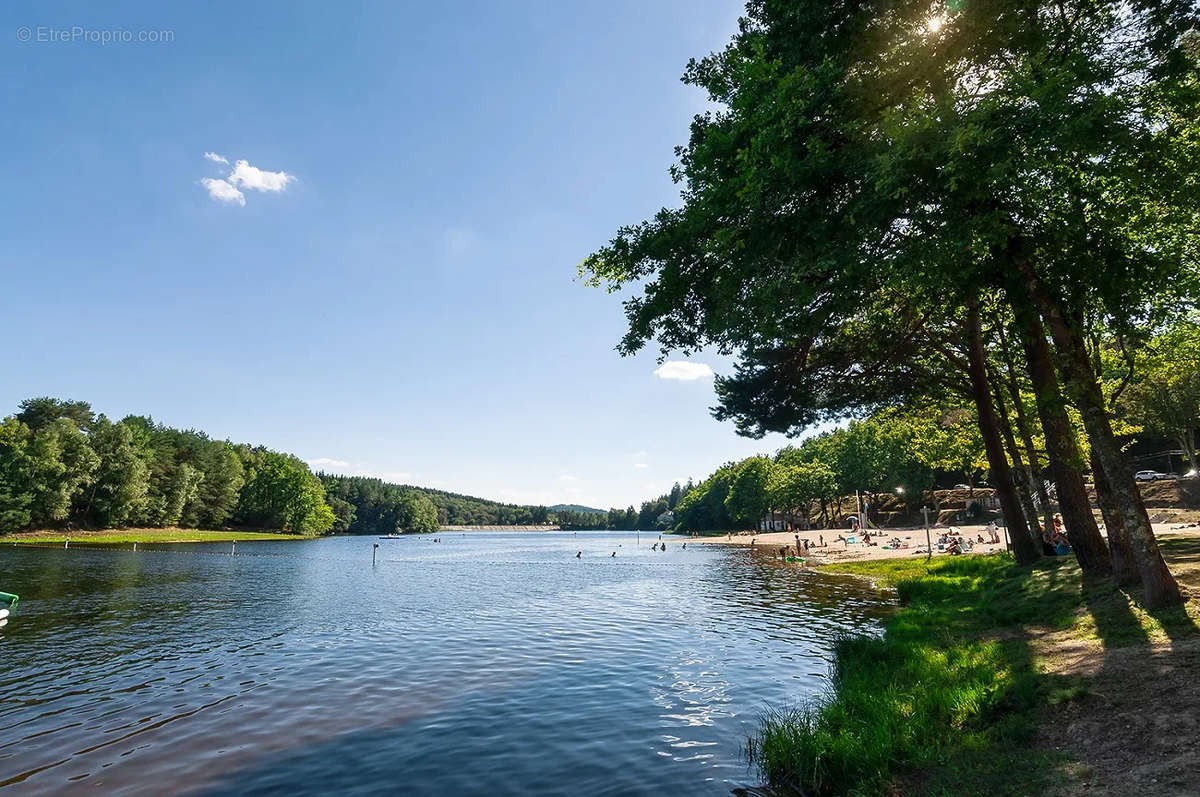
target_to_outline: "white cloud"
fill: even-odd
[[[306,461],[310,466],[320,468],[325,467],[346,468],[350,466],[350,462],[326,457],[320,457]]]
[[[377,478],[386,482],[397,483],[411,483],[416,478],[415,474],[405,471],[376,470],[356,463],[329,457],[320,457],[306,460],[307,464],[312,468],[346,476]],[[431,481],[430,486],[435,486]]]
[[[251,165],[245,160],[238,160],[228,178],[228,182],[235,186],[266,192],[282,192],[290,182],[296,181],[294,176],[282,171],[277,172],[265,171]]]
[[[570,483],[576,482],[580,481],[579,477],[567,474],[563,474],[558,477],[560,481]]]
[[[295,176],[282,171],[275,172],[262,170],[249,164],[245,159],[238,159],[227,175],[221,178],[202,178],[199,183],[208,191],[211,198],[217,201],[245,205],[245,196],[242,189],[278,193],[284,191],[288,184],[296,180]],[[203,157],[214,163],[229,166],[229,161],[223,156],[212,151],[204,153]]]
[[[684,361],[668,361],[655,370],[654,374],[662,379],[667,379],[687,381],[692,381],[704,378],[711,378],[714,374],[708,364]]]
[[[243,193],[224,179],[204,178],[199,181],[208,191],[211,198],[218,201],[225,202],[235,202],[242,206],[245,206],[245,198]]]
[[[649,464],[640,462],[638,463],[634,463],[633,467],[637,469],[645,469],[649,468]]]

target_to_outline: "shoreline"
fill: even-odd
[[[1194,674],[1200,658],[1200,527],[1163,527],[1160,542],[1165,561],[1190,597],[1185,605],[1151,612],[1140,606],[1140,594],[1116,588],[1109,579],[1085,579],[1073,557],[1046,557],[1029,566],[1015,566],[1010,556],[838,562],[821,569],[866,578],[897,593],[897,606],[882,636],[847,639],[835,647],[833,669],[841,675],[826,699],[811,708],[768,711],[751,743],[751,760],[771,784],[798,786],[812,793],[1052,794],[1065,797],[1115,793],[1194,794],[1200,789],[1193,742],[1200,701]]]
[[[693,539],[695,543],[747,547],[751,547],[751,540],[756,551],[778,558],[780,548],[787,547],[794,549],[796,536],[812,545],[808,551],[798,552],[812,565],[891,560],[924,559],[926,555],[925,528],[883,528],[870,530],[873,543],[869,546],[862,543],[847,544],[835,538],[848,536],[848,529],[834,528],[787,532],[759,532],[754,534],[736,533],[731,536],[705,536]],[[964,556],[989,554],[1006,550],[1002,530],[1000,543],[975,543],[973,550]],[[952,527],[965,537],[975,541],[980,534],[986,539],[985,524],[961,524]],[[937,537],[948,532],[951,527],[934,527],[930,531],[934,558],[952,556],[937,550]],[[886,549],[884,543],[898,537],[908,548]],[[823,536],[825,545],[820,544]]]
[[[916,528],[882,528],[870,530],[873,544],[878,538],[879,544],[867,546],[862,543],[847,545],[836,539],[838,535],[847,536],[848,529],[839,528],[786,532],[733,533],[732,537],[713,535],[687,539],[690,543],[750,547],[753,539],[755,549],[778,558],[780,547],[795,548],[795,536],[810,543],[810,551],[799,553],[814,565],[913,559],[924,559],[926,552],[924,527]],[[952,528],[973,542],[981,535],[987,540],[986,523],[964,523],[951,526],[935,526],[930,529],[930,538],[933,544],[933,558],[944,557],[957,558],[937,549],[937,538]],[[1171,522],[1152,523],[1156,537],[1196,534],[1199,524]],[[1006,551],[1004,530],[1000,529],[1001,542],[997,544],[976,542],[972,551],[959,556],[983,555]],[[889,549],[883,547],[883,543],[897,537],[909,548]],[[826,546],[819,546],[823,535]]]
[[[133,528],[89,531],[82,530],[69,532],[45,530],[20,532],[0,537],[0,544],[27,545],[65,544],[68,540],[73,543],[94,544],[161,543],[245,542],[256,541],[317,539],[309,536],[267,531],[238,531],[172,528]]]

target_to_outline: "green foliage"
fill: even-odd
[[[34,499],[31,475],[32,467],[28,453],[30,432],[28,426],[14,417],[9,417],[0,422],[0,534],[10,533],[27,527],[31,520],[31,507]]]
[[[1025,760],[1035,726],[1032,711],[1040,701],[1040,680],[1021,644],[982,637],[1045,609],[1046,594],[997,593],[997,588],[1020,577],[1006,555],[924,563],[904,560],[862,572],[892,572],[904,607],[889,623],[884,637],[851,637],[837,644],[829,699],[806,708],[768,713],[750,747],[751,757],[772,784],[793,786],[808,794],[884,793],[909,773],[948,765],[961,787],[963,778],[1004,780],[1014,761]],[[1034,793],[1042,775],[1025,761],[1019,781],[1005,788],[1005,793]],[[1080,605],[1077,597],[1049,608],[1057,616],[1068,615]]]
[[[1200,422],[1200,319],[1194,315],[1178,321],[1157,334],[1136,354],[1133,366],[1134,379],[1120,396],[1119,405],[1131,423],[1177,440],[1194,468],[1198,466],[1195,431]]]
[[[101,463],[100,458],[83,432],[70,420],[64,417],[45,421],[32,434],[29,449],[33,495],[30,522],[35,525],[50,525],[67,520],[73,504],[93,481]]]
[[[113,423],[102,415],[97,418],[88,436],[88,443],[99,459],[95,477],[88,491],[83,516],[89,524],[99,527],[121,527],[143,512],[149,491],[149,470],[136,445],[133,429],[123,423]]]
[[[833,470],[823,462],[808,462],[800,461],[793,464],[785,464],[779,461],[772,470],[767,490],[767,499],[771,507],[784,511],[792,511],[801,510],[803,515],[807,517],[810,513],[809,509],[813,501],[833,499],[837,496],[837,479]]]
[[[743,528],[758,528],[759,522],[769,507],[768,486],[772,475],[773,463],[770,459],[763,457],[752,457],[742,462],[735,475],[724,502],[732,523]]]
[[[356,521],[356,511],[354,506],[349,502],[335,496],[327,496],[326,500],[335,517],[332,531],[336,533],[347,533]]]
[[[430,533],[438,530],[437,509],[428,496],[415,491],[410,491],[403,496],[400,503],[400,509],[397,524],[397,531],[412,533]]]
[[[148,417],[130,416],[115,424],[103,415],[95,416],[86,402],[61,400],[45,397],[23,401],[19,413],[0,422],[0,533],[71,524],[90,528],[121,527],[133,524],[156,527],[179,526],[221,526],[233,520],[244,525],[294,530],[305,535],[323,533],[331,528],[335,517],[324,499],[324,486],[294,457],[210,439],[200,432],[177,430],[157,424]],[[245,491],[247,465],[254,465],[255,485]]]
[[[703,482],[689,490],[680,501],[675,511],[676,527],[682,531],[699,531],[728,530],[733,528],[726,501],[738,466],[733,463],[728,463],[717,470]]]
[[[391,484],[372,477],[353,477],[320,473],[319,477],[324,484],[328,499],[344,502],[354,509],[345,531],[354,534],[389,534],[401,526],[401,503],[408,493],[421,493],[434,504],[438,525],[449,525],[480,526],[535,525],[549,523],[551,513],[545,506],[521,506],[501,503],[455,493],[411,486]],[[596,528],[594,515],[588,528]]]
[[[333,512],[325,502],[325,489],[321,481],[309,471],[305,463],[293,456],[262,449],[242,451],[247,476],[235,515],[235,520],[249,526],[277,528],[294,533],[310,535],[323,534],[332,528],[335,520]]]

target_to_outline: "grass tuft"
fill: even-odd
[[[1033,621],[1052,626],[1069,621],[1083,601],[1075,578],[1075,596],[1050,594],[1054,563],[1018,569],[1007,554],[916,562],[904,560],[833,566],[827,569],[868,575],[895,588],[901,604],[882,637],[850,637],[836,643],[831,692],[823,703],[767,713],[748,747],[749,757],[772,786],[811,795],[903,793],[949,794],[970,793],[1018,794],[1038,792],[1046,779],[1048,756],[1030,752],[1029,745],[1036,731],[1035,709],[1046,701],[1046,688],[1032,665],[1028,648],[1020,635],[998,633]],[[1076,699],[1083,692],[1061,689],[1057,699]]]

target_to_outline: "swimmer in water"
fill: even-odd
[[[581,550],[579,551],[577,551],[576,558],[581,558]]]

